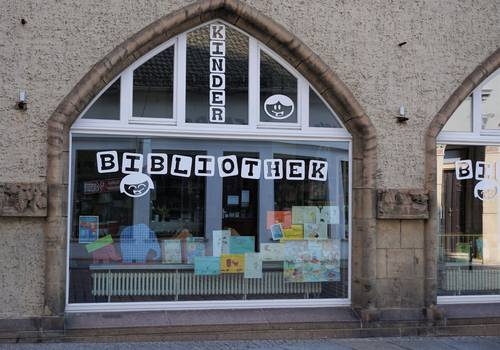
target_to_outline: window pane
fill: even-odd
[[[438,172],[437,185],[439,216],[440,220],[439,243],[439,295],[471,295],[500,294],[500,216],[499,176],[500,152],[500,146],[439,145],[437,149],[437,168]]]
[[[483,86],[481,93],[481,98],[482,102],[481,105],[482,123],[483,129],[490,130],[500,130],[500,73],[496,77]]]
[[[313,89],[309,88],[309,126],[314,127],[339,128],[341,127],[336,117],[320,98],[317,94]]]
[[[468,132],[472,132],[472,97],[470,96],[465,99],[453,114],[447,122],[442,131]]]
[[[297,80],[294,76],[267,54],[263,51],[260,51],[260,101],[261,105],[260,112],[260,122],[287,123],[297,123]]]
[[[207,123],[211,122],[226,124],[248,124],[248,37],[241,33],[229,27],[219,23],[215,23],[203,27],[187,34],[186,69],[186,123]]]
[[[72,213],[70,236],[70,284],[69,299],[71,303],[194,300],[220,300],[314,298],[348,298],[349,229],[348,225],[349,171],[348,142],[287,142],[144,138],[93,138],[75,137],[73,143],[74,174]]]
[[[94,103],[86,112],[82,117],[84,119],[97,119],[116,120],[120,120],[120,79],[117,79]]]
[[[134,70],[133,85],[133,117],[158,118],[173,118],[173,86],[174,46],[171,46],[150,59],[138,68]]]

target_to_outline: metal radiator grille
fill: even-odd
[[[500,270],[488,269],[462,270],[464,269],[451,269],[445,271],[445,276],[443,289],[449,291],[475,291],[498,290],[500,289]]]
[[[192,273],[158,272],[96,272],[92,273],[93,286],[92,295],[97,296],[154,296],[205,295],[274,294],[321,293],[321,283],[283,283],[283,272],[264,272],[262,279],[246,279],[240,274],[230,274],[214,276],[199,276]]]

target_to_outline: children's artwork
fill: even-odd
[[[163,240],[163,263],[168,264],[178,264],[182,263],[182,249],[181,240],[173,239],[169,240]]]
[[[305,223],[304,226],[304,238],[307,240],[320,240],[327,239],[327,224],[322,222],[318,223]]]
[[[105,236],[93,242],[88,244],[85,246],[88,253],[91,253],[95,251],[113,243],[113,240],[110,234]]]
[[[194,264],[194,258],[198,256],[205,256],[205,248],[204,239],[200,238],[191,237],[186,239],[185,246],[184,262],[188,264]]]
[[[194,256],[194,275],[219,275],[221,272],[221,268],[220,257],[208,256]]]
[[[263,261],[283,261],[284,259],[284,244],[280,243],[261,243],[260,245],[260,249],[261,257]]]
[[[244,267],[245,265],[244,274],[244,278],[262,278],[262,261],[261,254],[259,253],[245,253],[245,260]]]
[[[220,269],[221,273],[243,273],[245,269],[245,256],[241,254],[227,254],[220,257]]]
[[[297,225],[293,224],[290,229],[284,229],[283,232],[283,240],[303,240],[304,238],[304,226],[302,225]]]
[[[79,216],[79,243],[83,244],[92,242],[96,241],[99,237],[99,216]]]
[[[288,241],[284,243],[285,249],[284,276],[285,282],[317,282],[340,281],[340,240],[310,240],[308,241]]]
[[[229,253],[232,254],[242,254],[252,252],[256,251],[255,250],[255,237],[251,236],[233,236],[229,237]]]
[[[267,229],[271,229],[272,225],[277,224],[281,224],[283,228],[290,228],[292,224],[292,212],[288,211],[268,211],[267,214],[267,223],[266,227]]]
[[[304,207],[303,208],[303,218],[304,224],[309,223],[315,223],[319,222],[320,218],[320,212],[318,207],[316,206],[306,206]]]
[[[278,223],[276,224],[271,225],[271,235],[273,240],[279,240],[283,238],[284,237],[282,225]]]
[[[161,257],[161,249],[156,236],[155,232],[150,229],[146,224],[136,224],[125,228],[121,231],[120,238],[120,246],[124,263],[144,263],[152,251],[156,254],[151,258],[158,261]]]
[[[292,206],[292,224],[303,224],[304,222],[303,206]]]
[[[292,260],[285,260],[283,269],[284,281],[286,283],[297,283],[304,282],[303,270],[304,264],[303,266],[303,262],[296,262]]]
[[[319,208],[318,206],[320,213],[320,219],[319,221],[326,224],[339,224],[340,217],[339,213],[339,209],[338,206],[320,206]]]
[[[230,231],[228,230],[215,230],[213,231],[212,240],[212,255],[215,256],[220,256],[224,254],[229,254],[229,239],[231,235]]]
[[[284,242],[284,253],[285,261],[305,261],[310,259],[310,253],[308,247],[308,241],[300,240],[294,241],[288,241]]]

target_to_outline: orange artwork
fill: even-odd
[[[275,224],[280,223],[284,229],[290,228],[292,224],[292,215],[291,211],[268,211],[267,214],[267,229],[270,229],[273,224]]]

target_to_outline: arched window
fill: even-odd
[[[222,21],[213,21],[179,35],[154,49],[127,68],[98,95],[71,127],[69,257],[67,310],[77,310],[99,304],[99,309],[128,307],[129,303],[140,302],[145,307],[224,307],[298,305],[346,305],[350,297],[350,180],[351,138],[334,112],[299,73],[267,47],[238,29]]]
[[[500,300],[500,69],[482,83],[457,109],[444,127],[437,140],[437,193],[440,225],[439,240],[438,301],[442,303],[451,302],[469,302],[491,300]]]

